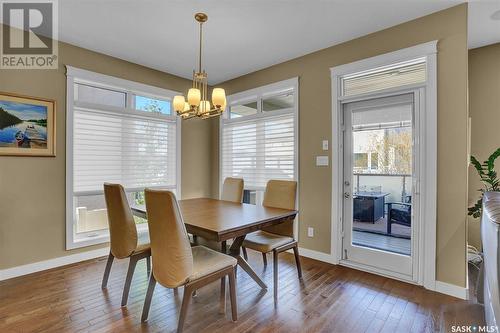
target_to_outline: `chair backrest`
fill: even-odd
[[[150,241],[153,265],[153,273],[155,278],[161,285],[171,288],[177,287],[185,283],[192,274],[193,270],[193,258],[190,244],[180,210],[175,196],[172,192],[164,190],[157,190],[145,189],[145,197],[148,223],[149,227]]]
[[[133,253],[137,246],[138,238],[135,222],[123,187],[119,184],[114,184],[104,183],[104,193],[107,209],[108,222],[110,235],[110,249],[114,257],[119,258],[124,258],[128,257]]]
[[[271,180],[267,183],[262,206],[286,209],[292,210],[296,208],[296,197],[297,181]],[[293,237],[293,226],[294,220],[282,223],[281,223],[281,224],[264,228],[265,231],[284,236]]]
[[[241,203],[243,199],[244,184],[244,180],[240,178],[227,177],[224,181],[222,191],[221,200]]]

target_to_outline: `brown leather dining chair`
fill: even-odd
[[[184,293],[178,323],[177,332],[182,331],[189,303],[194,291],[228,275],[229,281],[232,315],[232,320],[237,321],[237,314],[235,274],[236,259],[203,246],[197,246],[191,247],[177,200],[172,192],[163,190],[153,190],[145,189],[145,196],[151,245],[153,268],[150,278],[145,300],[141,320],[146,322],[148,315],[156,282],[167,288],[176,288],[184,285]],[[221,294],[220,302],[225,304],[225,295]]]
[[[278,225],[270,226],[256,232],[247,235],[243,243],[243,252],[246,260],[247,259],[246,248],[248,248],[262,253],[265,266],[267,263],[266,254],[272,251],[273,255],[274,298],[277,301],[278,285],[278,254],[293,248],[299,279],[303,276],[302,275],[297,242],[294,238],[293,232],[294,220],[289,220]],[[294,181],[271,180],[267,183],[262,206],[294,210],[296,206],[296,193],[297,183]]]
[[[129,258],[129,264],[122,297],[121,306],[126,305],[131,284],[136,265],[139,260],[146,258],[148,276],[151,269],[150,257],[151,255],[149,239],[139,239],[138,236],[135,222],[123,187],[119,184],[114,184],[104,183],[104,192],[107,209],[108,221],[110,237],[110,250],[102,282],[102,288],[106,288],[112,265],[114,258],[121,259]]]

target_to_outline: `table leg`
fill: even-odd
[[[224,314],[226,310],[226,276],[222,277],[220,281],[221,284],[220,289],[221,287],[220,294],[220,306],[219,313]],[[224,242],[221,242],[221,252],[225,254],[227,253],[227,245],[226,241],[222,241]]]
[[[249,264],[240,254],[242,244],[245,238],[245,235],[235,238],[229,250],[229,254],[236,258],[240,267],[263,289],[267,289],[267,286],[251,267]]]

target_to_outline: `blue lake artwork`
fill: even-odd
[[[8,147],[27,148],[47,148],[47,115],[48,111],[46,106],[2,100],[0,100],[0,146]]]

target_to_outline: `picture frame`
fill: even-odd
[[[56,101],[54,100],[36,97],[32,97],[9,93],[0,92],[0,156],[46,156],[55,157],[56,129]]]

